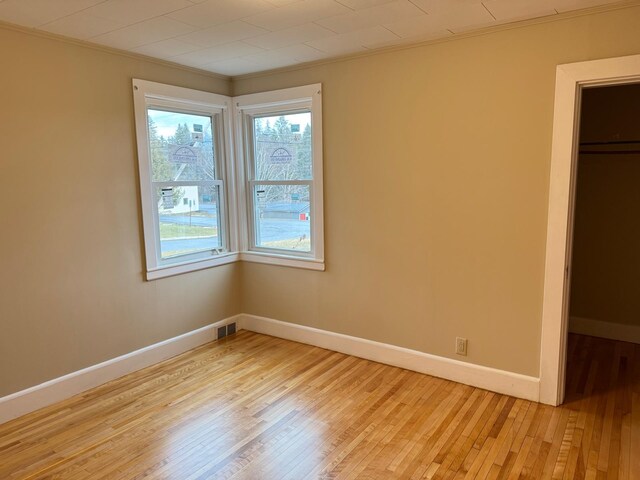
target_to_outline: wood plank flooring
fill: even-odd
[[[574,335],[570,336],[567,394],[567,403],[558,409],[317,348],[249,332],[242,332],[127,376],[50,407],[0,426],[0,479],[176,479],[180,480],[213,479],[291,480],[308,479],[640,479],[640,345]]]

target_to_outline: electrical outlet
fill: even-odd
[[[461,355],[466,356],[467,354],[467,339],[465,338],[460,337],[456,337],[456,344],[455,353]]]

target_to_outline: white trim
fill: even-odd
[[[622,324],[587,318],[577,317],[571,316],[569,323],[569,331],[575,333],[592,336],[640,344],[640,325]]]
[[[244,95],[234,97],[234,116],[237,168],[237,183],[238,201],[243,228],[239,236],[242,255],[250,261],[308,268],[304,256],[320,264],[324,262],[323,154],[322,143],[322,84],[309,85]],[[298,109],[308,110],[311,114],[312,127],[313,179],[308,182],[304,180],[287,182],[260,180],[254,178],[251,156],[248,152],[251,144],[250,133],[246,119],[254,115],[277,114]],[[311,252],[305,252],[298,255],[291,251],[282,255],[274,254],[254,244],[253,197],[252,184],[309,184],[311,198],[310,211]],[[303,262],[295,265],[290,262],[284,264],[280,259],[287,257],[298,258]],[[268,255],[253,256],[264,252]]]
[[[478,365],[429,354],[422,352],[351,336],[248,314],[242,314],[240,324],[243,329],[303,343],[426,374],[516,397],[538,402],[539,394],[539,379],[534,377]]]
[[[573,220],[574,177],[577,164],[575,144],[578,133],[578,121],[581,88],[585,87],[637,82],[640,78],[640,55],[623,57],[561,65],[557,66],[550,181],[546,252],[540,359],[540,402],[555,405],[562,403],[564,397],[568,304],[570,285],[570,266]]]
[[[225,174],[227,181],[226,195],[228,219],[227,224],[228,229],[227,238],[228,236],[230,250],[234,251],[238,251],[241,245],[240,241],[239,233],[241,226],[239,222],[240,213],[236,188],[238,171],[236,159],[234,131],[234,109],[230,108],[226,113],[225,126],[228,130],[228,134],[224,135],[222,140],[225,153]],[[233,105],[233,99],[230,97],[231,105]]]
[[[324,271],[324,253],[322,139],[322,117],[321,84],[317,84],[235,97],[221,95],[137,79],[133,79],[134,105],[141,191],[141,197],[146,264],[146,280],[153,280],[226,264],[241,260],[252,262]],[[221,115],[221,133],[218,139],[219,151],[226,153],[219,167],[221,178],[212,182],[220,185],[220,200],[221,234],[225,240],[224,253],[219,255],[214,251],[204,251],[169,259],[159,259],[160,241],[157,232],[157,213],[152,201],[152,183],[157,185],[163,182],[151,182],[150,162],[148,150],[147,111],[148,106],[161,106],[207,114]],[[311,197],[311,224],[312,252],[272,251],[262,249],[250,250],[250,216],[248,212],[247,167],[244,160],[243,139],[245,132],[242,124],[243,112],[260,113],[279,111],[283,108],[306,108],[312,115],[313,181],[277,182],[263,181],[259,183],[309,184]],[[228,108],[233,101],[237,105],[235,109]],[[202,182],[183,182],[189,185]],[[173,185],[181,182],[164,182]]]
[[[235,315],[198,329],[160,342],[129,353],[40,384],[4,397],[0,398],[0,424],[60,401],[130,373],[144,368],[185,352],[216,339],[218,327],[234,322],[239,323],[240,315]]]
[[[214,181],[206,182],[208,184],[218,184],[218,201],[220,221],[220,236],[224,249],[232,252],[237,251],[236,234],[232,230],[234,223],[236,202],[226,185],[233,185],[233,167],[230,163],[231,143],[231,97],[222,95],[137,79],[132,79],[138,160],[147,276],[147,280],[155,279],[210,267],[229,262],[224,260],[217,262],[210,259],[210,251],[200,252],[185,256],[180,259],[161,259],[160,250],[160,240],[156,226],[159,222],[153,200],[154,196],[149,148],[147,109],[151,107],[163,107],[178,111],[190,112],[220,118],[211,134],[216,138],[218,150],[217,170],[221,175]],[[180,267],[176,269],[174,261],[180,262]],[[159,273],[161,269],[167,269],[167,274]],[[198,184],[203,182],[189,182],[189,184]]]
[[[464,362],[396,346],[249,314],[238,314],[198,329],[149,346],[0,398],[0,424],[47,406],[66,399],[120,377],[144,368],[185,352],[216,339],[217,328],[235,322],[238,331],[244,329],[331,350],[489,390],[533,401],[538,401],[539,385],[538,378]]]
[[[209,268],[226,264],[233,263],[239,260],[239,255],[236,251],[231,253],[224,253],[208,259],[198,259],[160,267],[153,269],[148,269],[146,276],[147,281],[178,275],[185,273]]]
[[[154,269],[149,269],[146,275],[146,279],[150,281],[158,279],[232,263],[242,261],[313,270],[318,271],[325,271],[325,263],[321,260],[316,260],[312,258],[308,258],[271,253],[255,252],[231,252],[218,255],[208,259],[198,259],[190,261],[173,264]]]
[[[300,257],[250,251],[252,252],[244,252],[240,253],[240,260],[249,262],[275,265],[320,271],[325,271],[325,263],[321,260],[316,260],[312,258],[305,259],[304,257]]]
[[[248,94],[233,97],[235,105],[242,109],[246,108],[255,109],[273,109],[273,107],[280,107],[284,105],[296,105],[306,100],[312,99],[314,95],[319,94],[321,89],[321,83],[275,90]]]

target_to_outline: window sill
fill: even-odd
[[[292,256],[258,252],[230,252],[213,258],[192,260],[185,262],[161,266],[147,271],[146,276],[147,281],[159,279],[214,267],[241,261],[274,265],[319,271],[325,271],[325,266],[324,261],[313,259],[306,259]]]
[[[167,277],[218,266],[233,263],[239,260],[239,254],[236,252],[232,252],[217,256],[213,258],[191,260],[186,262],[164,265],[147,271],[146,277],[148,281]]]
[[[305,269],[320,271],[325,271],[325,266],[324,261],[310,258],[304,258],[270,253],[256,252],[242,252],[240,255],[240,260],[255,263],[259,263]]]

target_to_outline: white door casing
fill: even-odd
[[[570,282],[570,267],[572,240],[574,202],[581,91],[586,87],[611,85],[640,82],[640,55],[628,56],[560,65],[557,67],[550,178],[544,287],[540,363],[540,402],[553,405],[560,405],[564,398],[564,392]]]

